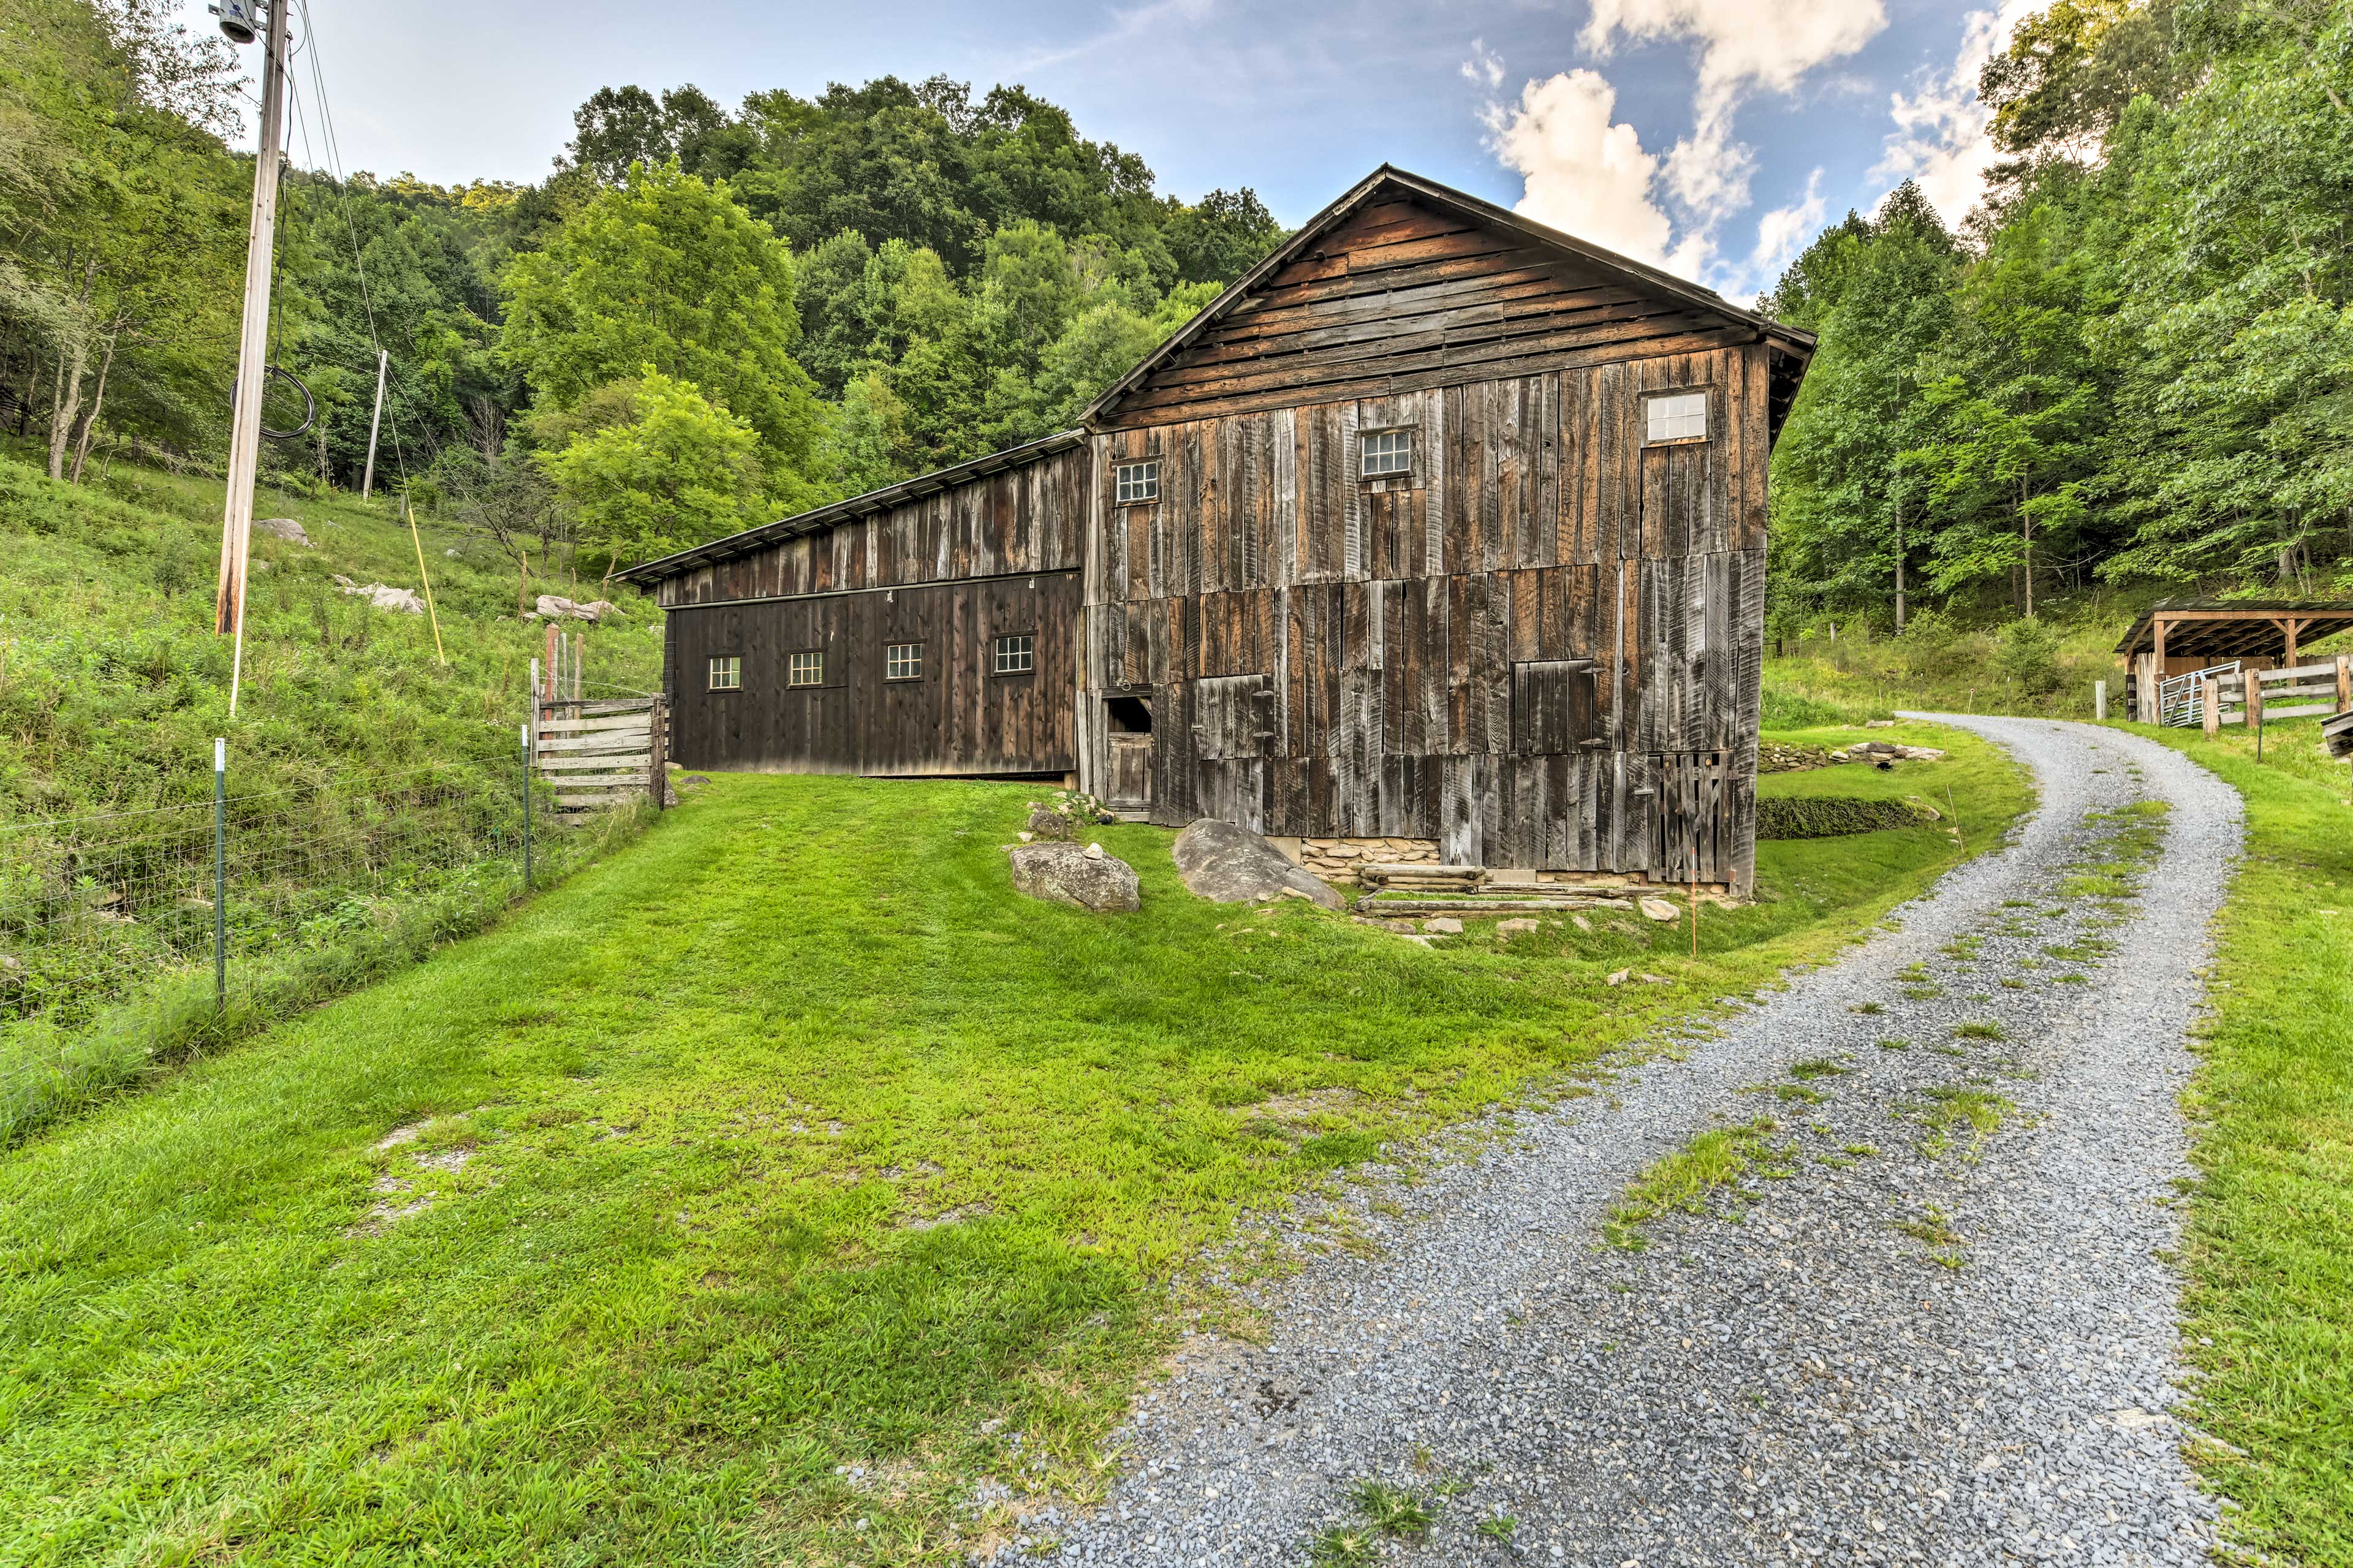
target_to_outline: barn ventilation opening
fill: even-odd
[[[1110,732],[1149,735],[1152,731],[1152,720],[1149,705],[1140,698],[1126,696],[1114,696],[1106,700],[1106,717]]]

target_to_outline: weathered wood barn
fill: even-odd
[[[1319,856],[1427,858],[1566,879],[1605,873],[1746,890],[1752,862],[1769,449],[1804,374],[1813,341],[1704,289],[1436,184],[1384,166],[1313,220],[1086,410],[1077,429],[634,567],[665,605],[673,757],[689,767],[998,776],[1070,774],[1116,808],[1169,826],[1215,815]]]

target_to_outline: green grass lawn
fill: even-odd
[[[1486,925],[1428,950],[1292,900],[1265,910],[1203,903],[1182,892],[1158,828],[1101,830],[1142,874],[1145,910],[1110,919],[1018,899],[1002,854],[1034,790],[1001,784],[724,776],[637,840],[471,941],[0,1155],[0,1562],[944,1562],[1049,1490],[1083,1499],[1103,1483],[1099,1442],[1191,1313],[1230,1321],[1199,1263],[1242,1224],[1394,1144],[1523,1093],[1579,1092],[1641,1033],[1835,952],[1960,857],[1946,824],[1761,847],[1758,903],[1702,913],[1703,957],[1687,958],[1688,930],[1621,915],[1499,941]],[[1951,758],[1901,772],[1777,775],[1767,789],[1954,790],[1972,852],[1991,845],[2029,798],[2021,774],[1989,746],[1914,726]],[[1012,1482],[1017,1500],[973,1517],[955,1506],[982,1474]],[[1629,959],[1675,984],[1609,988]]]
[[[2348,768],[2322,752],[2313,721],[2273,726],[2258,765],[2252,738],[2229,732],[2211,742],[2196,731],[2141,730],[2204,763],[2238,789],[2245,801],[2247,852],[2221,919],[2200,1068],[2189,1099],[2201,1176],[2189,1212],[2188,1354],[2203,1374],[2195,1390],[2194,1419],[2232,1449],[2197,1443],[2190,1450],[2211,1485],[2239,1505],[2226,1531],[2233,1542],[2312,1567],[2353,1565],[2353,807],[2348,805]]]

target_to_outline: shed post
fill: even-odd
[[[2246,721],[2256,731],[2257,761],[2262,759],[2263,737],[2263,695],[2261,671],[2244,671]]]
[[[2337,699],[2337,708],[2340,712],[2353,710],[2353,655],[2340,653],[2335,658]]]
[[[2219,736],[2220,721],[2220,678],[2210,676],[2201,684],[2200,699],[2202,725],[2205,735],[2211,740]]]

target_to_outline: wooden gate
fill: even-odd
[[[666,700],[659,696],[609,700],[539,700],[533,732],[533,770],[554,788],[555,806],[562,812],[585,812],[621,805],[641,795],[659,808],[667,804],[668,716]]]

